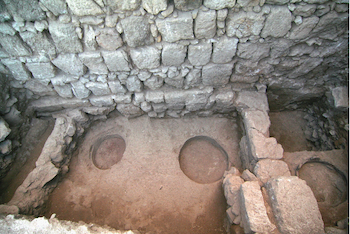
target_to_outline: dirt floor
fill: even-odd
[[[229,164],[241,169],[241,163],[238,155],[240,134],[236,123],[233,119],[217,118],[154,119],[143,117],[128,120],[122,117],[108,119],[104,122],[100,122],[91,127],[72,159],[69,172],[64,179],[51,195],[46,216],[50,217],[54,212],[58,219],[77,221],[81,220],[88,223],[92,222],[102,225],[106,225],[118,229],[136,229],[144,233],[199,233],[203,234],[216,233],[226,233],[224,226],[226,203],[222,188],[222,179],[215,182],[206,184],[194,182],[185,175],[179,166],[179,154],[182,147],[187,140],[196,136],[207,136],[215,140],[227,153]],[[97,168],[92,161],[93,146],[102,138],[117,134],[125,140],[126,146],[123,156],[119,162],[114,161],[109,169],[102,170]],[[100,160],[104,152],[118,152],[118,147],[111,147],[110,150],[94,150]],[[210,150],[204,150],[209,156]]]

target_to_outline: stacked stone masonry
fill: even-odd
[[[11,86],[28,89],[28,99],[49,96],[58,96],[63,99],[86,100],[93,107],[114,107],[128,116],[147,114],[154,117],[179,116],[192,112],[207,116],[217,112],[228,113],[235,109],[231,102],[243,91],[265,91],[267,86],[271,99],[287,108],[300,101],[323,95],[346,85],[348,69],[348,2],[344,0],[329,1],[325,0],[249,0],[245,1],[215,0],[194,1],[176,0],[172,3],[166,0],[139,0],[135,1],[117,0],[61,0],[57,1],[49,0],[1,0],[0,21],[0,72],[13,76]],[[158,96],[155,102],[146,98],[154,90]],[[179,97],[160,97],[169,93]]]

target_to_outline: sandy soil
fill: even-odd
[[[222,180],[213,183],[205,184],[196,183],[190,179],[181,171],[178,158],[183,144],[192,137],[202,135],[213,138],[227,152],[229,163],[241,169],[241,163],[238,155],[240,134],[235,120],[222,118],[151,119],[146,116],[128,120],[119,116],[96,124],[88,130],[84,140],[73,157],[70,167],[70,171],[66,177],[51,195],[46,217],[56,212],[57,218],[66,220],[92,222],[102,225],[107,225],[117,229],[136,229],[144,233],[226,233],[223,226],[225,217],[226,203],[222,189]],[[92,163],[91,154],[91,146],[102,137],[117,134],[125,139],[126,147],[123,157],[120,161],[106,170],[100,170]]]

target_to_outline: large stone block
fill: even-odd
[[[28,46],[24,43],[23,42],[17,35],[13,36],[8,35],[4,34],[1,34],[0,37],[0,43],[3,49],[9,54],[15,57],[22,56],[29,56],[33,53],[32,52]]]
[[[202,1],[204,0],[174,0],[175,6],[175,7],[181,11],[188,11],[193,10],[198,8],[202,5]]]
[[[214,37],[216,33],[216,11],[214,10],[211,10],[207,11],[199,11],[197,16],[195,20],[194,28],[194,32],[197,39],[205,39],[203,38],[209,39]]]
[[[164,92],[162,91],[147,91],[145,97],[145,98],[147,102],[159,103],[163,103],[164,101]]]
[[[46,16],[39,6],[39,2],[36,0],[28,0],[24,1],[20,0],[4,0],[4,4],[5,3],[8,10],[12,15],[16,21],[31,21],[42,20],[46,18]]]
[[[271,11],[266,20],[265,25],[261,33],[261,37],[265,38],[269,36],[276,37],[282,37],[286,35],[287,33],[291,28],[291,23],[293,18],[292,15],[287,6],[271,6]]]
[[[311,189],[304,180],[299,179],[298,177],[293,176],[291,177],[279,177],[271,179],[266,183],[266,188],[268,193],[275,218],[276,219],[278,228],[281,233],[324,233],[324,224],[318,206],[317,201]]]
[[[55,95],[55,93],[51,87],[46,84],[44,84],[35,79],[30,79],[32,80],[28,80],[25,84],[24,87],[29,90],[36,94],[40,95],[41,96],[50,96]]]
[[[152,69],[156,68],[160,66],[160,55],[161,51],[154,47],[150,46],[145,46],[147,47],[131,48],[130,50],[130,54],[131,58],[137,67],[137,68],[142,69]]]
[[[26,63],[27,68],[29,69],[34,77],[35,78],[39,80],[51,80],[49,79],[55,77],[56,71],[55,67],[49,62],[47,63]]]
[[[68,13],[65,1],[63,0],[40,0],[41,5],[42,4],[50,11],[56,16]]]
[[[107,5],[112,8],[112,10],[128,11],[132,11],[137,9],[140,6],[141,0],[131,0],[133,1],[127,0],[107,0]]]
[[[117,106],[117,110],[122,114],[127,117],[134,117],[139,116],[143,114],[143,112],[140,107],[132,105],[133,104],[118,104]]]
[[[89,100],[92,105],[98,107],[108,107],[113,105],[114,103],[112,96],[114,95],[109,95],[107,96],[99,96],[91,97]]]
[[[71,83],[72,87],[73,94],[79,99],[83,99],[86,98],[90,96],[91,91],[85,87],[85,85],[80,81],[76,81],[78,82],[73,82]]]
[[[186,77],[185,82],[185,86],[190,88],[191,87],[196,87],[200,85],[201,85],[201,69],[197,69],[195,68],[190,71]]]
[[[88,100],[83,100],[72,98],[74,99],[68,99],[55,96],[44,96],[46,97],[41,97],[40,99],[33,101],[30,103],[28,108],[30,108],[36,111],[41,112],[51,112],[72,108],[72,109],[76,108],[79,108],[88,106],[92,106],[91,105]]]
[[[210,60],[212,51],[212,43],[207,42],[203,42],[198,44],[193,45],[189,45],[188,50],[188,58],[192,65],[197,66],[202,66],[208,64]]]
[[[128,55],[127,54],[124,50],[120,49],[121,50],[113,51],[102,51],[102,55],[106,65],[107,65],[109,71],[130,71]]]
[[[232,61],[233,56],[237,53],[236,52],[238,40],[237,38],[229,38],[225,36],[220,38],[217,40],[218,41],[213,43],[213,48],[212,61],[215,63],[226,63]]]
[[[63,24],[56,21],[50,21],[49,25],[49,29],[51,36],[55,43],[56,47],[59,51],[59,52],[66,53],[78,53],[83,52],[83,50],[82,45],[80,41],[73,25],[69,24]]]
[[[192,14],[189,12],[179,12],[177,18],[173,18],[159,19],[156,20],[156,24],[158,28],[158,30],[162,36],[162,39],[167,42],[175,42],[182,39],[194,39],[193,30],[193,21]]]
[[[237,99],[235,101],[237,107],[241,109],[251,108],[268,112],[269,111],[269,107],[266,94],[252,91],[241,91],[243,92],[239,92]]]
[[[89,68],[90,73],[97,74],[108,74],[108,70],[106,65],[103,62],[100,52],[86,52],[79,54],[79,57],[82,62]]]
[[[209,87],[207,87],[201,90],[197,89],[194,89],[186,91],[187,97],[186,95],[186,100],[185,105],[186,103],[186,109],[189,111],[197,111],[203,109],[207,104],[209,96],[213,93],[213,88]]]
[[[204,0],[203,4],[205,5],[203,6],[209,7],[207,8],[218,10],[226,8],[231,8],[235,5],[236,1],[237,0]]]
[[[124,38],[127,43],[130,47],[137,47],[147,45],[149,45],[153,43],[153,38],[151,33],[150,26],[146,17],[142,16],[131,16],[122,20],[121,23],[122,26],[124,31]]]
[[[266,159],[262,159],[257,162],[255,167],[254,168],[254,174],[264,183],[266,183],[269,179],[274,178],[280,176],[291,176],[291,174],[287,164],[283,161],[279,160]]]
[[[142,7],[149,13],[155,15],[162,11],[166,10],[167,8],[167,0],[142,0]]]
[[[137,77],[138,76],[129,76],[126,81],[126,86],[128,90],[128,91],[133,92],[141,92],[143,88],[143,84],[142,83]]]
[[[232,74],[233,64],[209,64],[205,66],[204,65],[202,72],[202,81],[204,85],[213,86],[222,86],[226,85],[229,81],[231,74]]]
[[[21,32],[20,35],[23,40],[29,45],[34,53],[46,55],[53,56],[56,54],[56,50],[54,45],[52,43],[48,38],[46,34],[39,32],[35,32],[37,33],[27,31],[25,32]]]
[[[302,23],[299,25],[294,25],[291,30],[291,32],[289,38],[293,40],[296,40],[303,39],[309,36],[311,31],[313,30],[319,21],[319,18],[316,16],[311,16],[313,17],[305,18],[304,18]]]
[[[85,84],[86,88],[87,88],[92,91],[93,94],[97,96],[101,96],[105,95],[110,94],[110,90],[107,83],[95,82],[89,82]]]
[[[57,67],[66,73],[77,76],[81,76],[85,74],[86,70],[86,68],[82,62],[81,62],[76,54],[60,54],[56,59],[52,60],[52,63]]]
[[[243,183],[240,190],[242,223],[244,228],[244,233],[271,233],[276,227],[270,221],[267,215],[267,212],[264,204],[264,200],[260,188],[258,181],[250,181]]]
[[[261,60],[261,59],[269,56],[270,49],[270,45],[265,43],[253,43],[247,42],[249,43],[239,43],[237,52],[237,56],[238,56],[241,58],[253,61],[253,62]]]
[[[187,49],[186,46],[175,44],[173,44],[167,43],[163,45],[162,54],[162,61],[163,65],[168,66],[180,66],[184,61],[187,53]]]
[[[17,60],[6,59],[2,59],[1,61],[11,72],[11,73],[16,80],[21,81],[26,81],[30,79],[31,77],[31,76],[29,72],[25,67],[23,63]]]
[[[123,45],[123,42],[119,34],[115,29],[109,28],[105,28],[103,29],[99,29],[96,33],[96,40],[99,46],[106,50],[115,51],[115,50]]]
[[[73,96],[72,90],[72,86],[70,84],[67,84],[63,85],[54,85],[54,87],[55,91],[59,94],[58,95],[64,98],[72,98]]]
[[[267,137],[269,137],[270,120],[268,115],[266,111],[258,110],[244,109],[241,114],[243,118],[244,126],[247,132],[250,129],[256,129]]]
[[[66,0],[69,7],[75,15],[81,16],[90,15],[96,15],[105,13],[102,10],[99,5],[92,0]]]
[[[226,23],[226,28],[227,36],[231,37],[235,36],[239,38],[253,36],[258,36],[260,33],[264,25],[265,17],[262,13],[248,12],[242,11],[236,12],[230,11],[227,18]]]
[[[114,81],[110,81],[109,80],[108,85],[112,93],[126,93],[127,90],[126,89],[120,82],[121,81],[116,80]]]
[[[13,36],[16,34],[16,30],[8,23],[0,23],[0,33],[1,33]]]

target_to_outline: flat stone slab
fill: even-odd
[[[266,187],[278,228],[281,233],[324,233],[324,225],[321,214],[318,207],[316,199],[311,189],[304,180],[299,179],[298,177],[292,176],[288,177],[282,176],[281,177],[273,178],[266,183]]]

